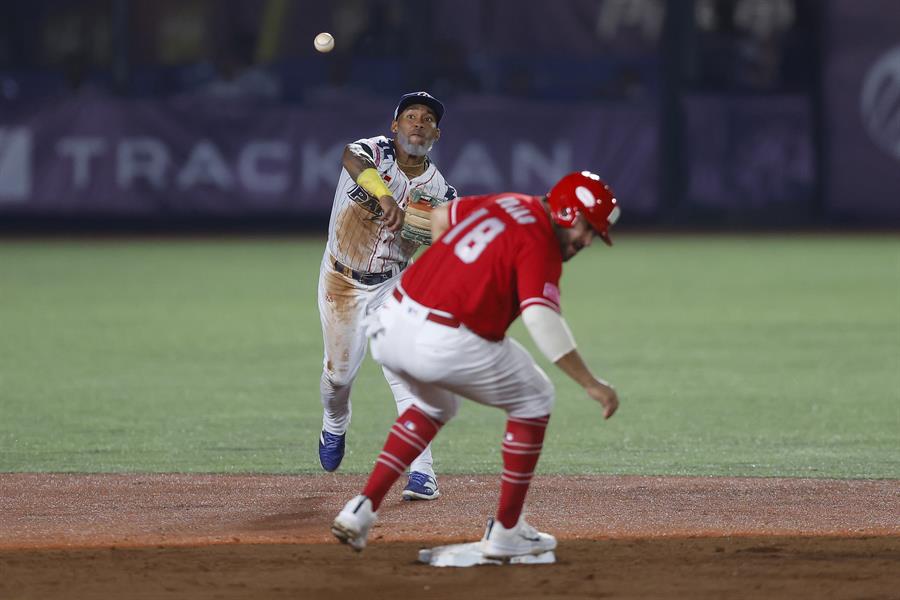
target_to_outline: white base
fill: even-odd
[[[417,561],[437,567],[467,567],[479,565],[526,564],[550,564],[555,563],[555,555],[553,551],[549,551],[536,555],[524,555],[501,559],[485,557],[480,550],[480,542],[442,546],[429,549],[420,549]]]

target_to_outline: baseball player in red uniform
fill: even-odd
[[[361,551],[385,494],[407,466],[457,412],[461,396],[506,411],[508,418],[502,443],[503,469],[498,511],[489,521],[480,547],[485,556],[502,558],[546,552],[556,547],[555,537],[532,528],[521,516],[525,497],[542,448],[544,434],[555,399],[551,382],[523,347],[504,334],[519,314],[539,349],[602,406],[605,419],[611,417],[618,407],[618,395],[608,383],[593,375],[581,358],[571,332],[561,314],[559,283],[563,264],[598,236],[610,246],[609,228],[619,217],[619,208],[610,188],[596,175],[587,171],[565,175],[544,198],[515,193],[460,198],[436,210],[431,222],[435,243],[407,270],[383,307],[368,317],[366,325],[374,358],[410,388],[417,399],[395,421],[363,492],[348,502],[333,522],[332,531],[339,540]]]
[[[404,212],[413,189],[447,202],[457,195],[427,155],[440,136],[438,125],[444,113],[443,104],[424,91],[403,95],[395,111],[391,127],[394,139],[381,136],[359,140],[348,145],[343,153],[341,174],[335,193],[327,244],[320,269],[318,303],[325,349],[320,389],[323,412],[323,426],[319,439],[319,460],[325,471],[336,471],[344,456],[347,430],[351,419],[350,390],[366,353],[367,341],[363,327],[363,317],[386,300],[420,244],[399,235],[404,222]],[[429,446],[425,446],[412,463],[403,498],[410,500],[434,500],[440,495]],[[385,369],[385,375],[393,393],[400,414],[414,401],[411,392],[403,382]]]

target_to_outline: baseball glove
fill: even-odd
[[[428,195],[416,188],[412,193],[405,211],[405,221],[400,233],[401,237],[419,244],[430,245],[432,241],[431,234],[431,212],[433,208],[446,202],[446,200]]]

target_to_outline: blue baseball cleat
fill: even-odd
[[[414,471],[410,472],[408,482],[402,493],[403,500],[433,500],[438,498],[440,494],[435,477],[422,472]]]
[[[340,465],[344,456],[345,450],[345,442],[346,434],[333,434],[323,430],[320,435],[318,448],[320,463],[325,471],[332,472],[336,470]]]

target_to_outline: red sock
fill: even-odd
[[[410,406],[397,420],[391,428],[383,449],[378,458],[363,492],[372,502],[373,510],[377,510],[386,494],[394,483],[405,471],[412,462],[425,448],[435,436],[443,424],[427,415],[415,406]]]
[[[509,417],[502,447],[502,452],[504,468],[502,478],[497,520],[507,529],[512,528],[518,522],[532,477],[541,452],[544,435],[549,419],[549,415],[543,417],[533,418],[523,418]]]

